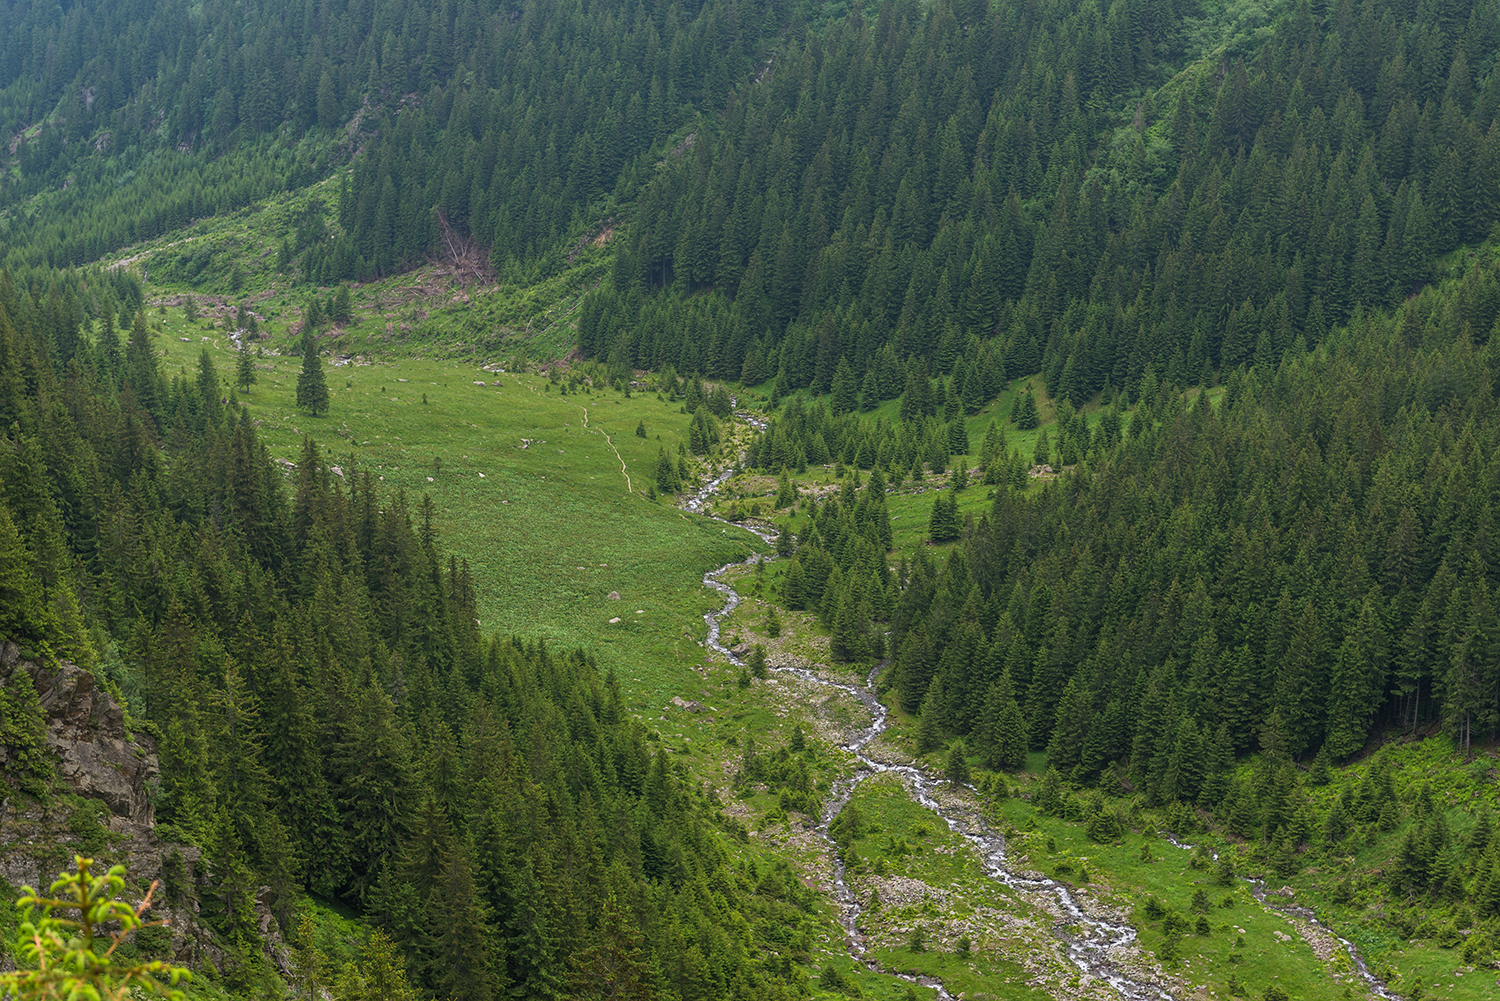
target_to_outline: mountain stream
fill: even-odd
[[[843,691],[867,708],[872,722],[842,746],[856,758],[856,771],[836,781],[827,796],[815,832],[828,843],[834,861],[833,890],[850,957],[866,967],[935,989],[938,999],[954,997],[938,979],[886,969],[869,954],[860,927],[861,903],[847,882],[843,862],[827,831],[862,782],[885,773],[897,774],[918,803],[935,814],[973,846],[988,876],[1019,894],[1050,894],[1066,917],[1056,931],[1070,960],[1087,976],[1107,983],[1129,1001],[1155,1001],[1174,998],[1168,991],[1125,972],[1119,959],[1137,937],[1133,927],[1086,912],[1068,886],[1049,878],[1022,875],[1007,867],[1005,839],[987,825],[976,807],[941,804],[934,792],[940,781],[917,766],[879,759],[868,746],[888,728],[888,712],[873,689],[882,664],[872,669],[863,684],[831,681],[803,668],[773,665],[770,670],[797,676],[807,683]],[[739,666],[744,662],[720,641],[720,622],[738,607],[741,596],[720,578],[732,568],[755,563],[762,557],[754,556],[743,563],[731,563],[704,576],[704,584],[726,596],[724,608],[704,615],[709,630],[706,645]]]
[[[888,969],[869,953],[860,924],[862,903],[847,881],[844,863],[828,829],[864,781],[887,772],[898,776],[915,801],[933,813],[973,847],[984,870],[996,882],[1021,896],[1050,897],[1054,907],[1044,909],[1062,914],[1053,929],[1068,958],[1088,980],[1106,983],[1126,1001],[1176,1001],[1176,997],[1160,984],[1144,979],[1123,961],[1140,953],[1132,948],[1137,936],[1132,926],[1087,911],[1068,885],[1046,877],[1019,873],[1008,866],[1005,838],[990,827],[974,802],[940,802],[936,790],[942,781],[916,765],[887,760],[871,745],[888,728],[888,711],[874,691],[884,661],[872,668],[862,683],[831,680],[801,667],[768,665],[770,670],[796,676],[808,684],[843,691],[869,711],[872,722],[842,746],[856,759],[855,771],[832,784],[814,832],[828,844],[833,863],[833,892],[850,957],[865,967],[934,989],[938,998],[951,1001],[953,996],[939,979]],[[707,628],[706,646],[722,654],[732,665],[743,666],[742,659],[722,643],[720,625],[742,602],[737,590],[720,578],[736,567],[751,567],[764,558],[756,553],[743,562],[729,563],[705,575],[702,583],[724,595],[724,607],[704,615]],[[1387,1001],[1401,1001],[1373,975],[1351,942],[1335,935],[1370,993]],[[1268,902],[1264,885],[1257,880],[1251,887],[1259,902],[1333,935],[1308,909]],[[735,471],[731,466],[689,497],[682,506],[699,513]],[[772,539],[766,532],[749,528],[766,542]],[[765,426],[759,421],[751,422],[760,430]],[[1193,847],[1173,840],[1179,848]]]

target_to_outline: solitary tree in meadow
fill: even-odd
[[[257,376],[254,369],[252,352],[247,342],[242,339],[238,351],[236,373],[236,382],[241,392],[248,392],[251,385],[257,381]]]
[[[329,393],[317,349],[315,338],[310,330],[304,332],[303,364],[298,378],[296,403],[298,407],[310,411],[312,416],[316,417],[329,408]]]

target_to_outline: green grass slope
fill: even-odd
[[[312,419],[293,405],[301,358],[268,353],[256,361],[257,383],[241,398],[274,457],[291,468],[309,434],[345,473],[366,469],[389,487],[403,488],[414,511],[426,493],[439,511],[438,531],[448,549],[469,562],[475,576],[484,631],[514,632],[593,650],[605,665],[652,688],[700,657],[701,613],[717,604],[715,595],[700,585],[705,570],[744,557],[761,544],[749,532],[677,510],[646,495],[659,448],[675,453],[689,422],[678,406],[658,400],[655,394],[600,391],[562,395],[545,377],[493,372],[443,361],[408,359],[325,365],[332,403],[329,415]],[[228,393],[236,358],[229,335],[173,309],[152,316],[168,377],[195,371],[200,350],[208,350]],[[648,437],[635,434],[643,422]]]

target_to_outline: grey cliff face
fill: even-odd
[[[148,828],[155,822],[150,793],[159,777],[159,767],[153,740],[144,734],[133,737],[126,732],[123,710],[89,672],[67,661],[46,667],[20,660],[16,644],[7,642],[0,649],[0,674],[8,678],[13,670],[25,670],[30,674],[46,719],[48,749],[58,760],[58,774],[77,794],[105,802],[113,817],[126,824],[111,823],[111,827],[139,826]]]

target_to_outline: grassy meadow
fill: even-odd
[[[659,447],[675,454],[690,418],[653,394],[600,390],[562,395],[544,376],[495,373],[449,361],[410,359],[324,364],[332,402],[329,414],[312,419],[293,405],[301,357],[265,354],[256,361],[257,382],[241,397],[274,458],[288,464],[299,460],[304,434],[312,437],[343,472],[367,469],[390,491],[404,490],[414,511],[427,493],[438,509],[440,542],[446,551],[469,562],[476,580],[484,632],[520,633],[590,650],[647,702],[671,692],[689,666],[702,660],[703,614],[721,601],[700,583],[704,571],[765,547],[747,531],[676,510],[666,498],[654,502],[647,496]],[[150,314],[168,377],[194,374],[200,350],[207,349],[228,392],[236,361],[233,346],[223,328],[205,329],[206,320],[189,321],[178,308]]]

